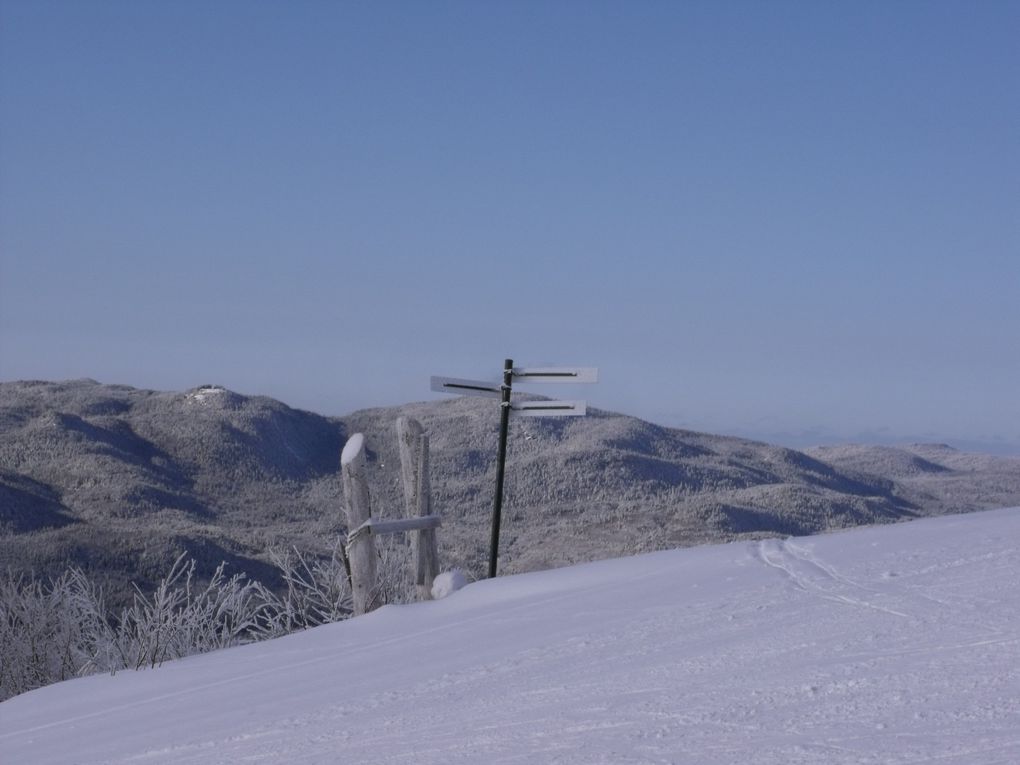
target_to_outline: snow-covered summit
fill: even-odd
[[[188,400],[201,403],[226,395],[234,395],[227,389],[221,386],[215,385],[203,385],[188,391],[185,395]]]

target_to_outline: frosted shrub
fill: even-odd
[[[275,596],[259,583],[249,580],[243,573],[226,578],[222,562],[206,586],[199,589],[194,583],[195,560],[185,561],[182,554],[150,597],[136,588],[133,605],[121,613],[115,640],[122,666],[137,669],[144,666],[155,667],[167,660],[235,645],[278,634],[277,618],[279,610]]]
[[[112,631],[106,620],[102,594],[80,571],[72,570],[48,584],[9,575],[0,584],[0,700],[42,685],[70,678],[82,673],[94,671],[105,663],[104,654],[110,643]]]
[[[115,617],[107,611],[101,591],[77,568],[48,583],[9,574],[0,581],[0,700],[47,684],[95,672],[155,667],[167,660],[264,639],[346,618],[352,613],[349,580],[341,546],[337,545],[329,561],[310,561],[295,549],[285,554],[271,553],[287,587],[281,596],[243,574],[226,575],[222,563],[205,586],[195,580],[196,563],[180,555],[150,596],[136,588],[133,603]]]
[[[344,559],[342,545],[336,544],[329,561],[309,561],[295,547],[285,553],[274,550],[270,554],[271,560],[280,570],[287,589],[280,600],[276,601],[276,627],[284,633],[341,620],[351,615],[353,611],[350,586],[350,576]]]
[[[415,598],[414,586],[412,580],[411,554],[408,545],[402,542],[396,534],[392,536],[383,537],[377,545],[377,587],[381,602],[393,604],[412,602]]]

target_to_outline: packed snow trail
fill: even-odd
[[[91,677],[43,688],[0,704],[0,763],[717,763],[924,763],[983,765],[1020,763],[1020,508],[918,521],[822,536],[669,551],[475,583],[440,601],[382,609],[366,616],[273,641],[180,660],[156,670]]]

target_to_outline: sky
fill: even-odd
[[[934,440],[1020,454],[1020,20],[1019,2],[393,2],[61,2],[0,0],[0,380],[81,378],[169,391],[214,383],[326,414],[442,397],[429,391],[430,375],[497,380],[505,357],[529,365],[574,364],[600,367],[600,383],[583,389],[539,389],[665,424],[788,442]]]

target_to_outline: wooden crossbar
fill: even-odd
[[[441,518],[437,515],[427,515],[422,517],[391,520],[377,519],[370,519],[364,524],[372,534],[388,534],[415,530],[434,529],[441,526]]]

